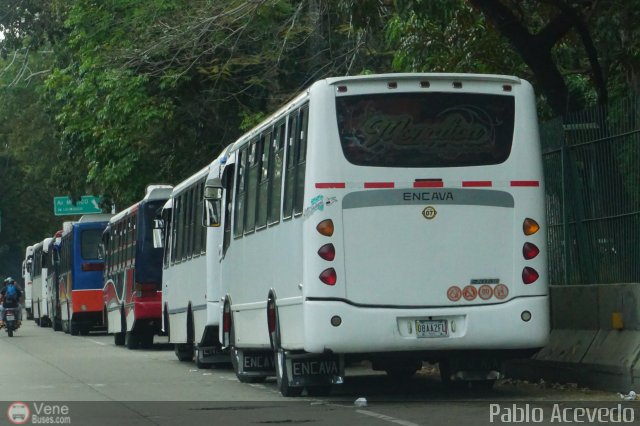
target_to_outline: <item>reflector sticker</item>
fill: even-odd
[[[459,301],[462,296],[462,290],[457,286],[451,286],[447,291],[447,295],[448,299],[454,302]]]
[[[496,298],[501,300],[506,298],[508,295],[509,291],[507,286],[503,284],[498,284],[494,289],[494,294]]]
[[[493,295],[493,288],[490,286],[485,284],[479,287],[478,292],[479,296],[482,300],[486,300],[490,299]]]
[[[464,288],[463,293],[465,300],[470,301],[474,300],[477,296],[477,290],[474,286],[470,285],[469,285]]]

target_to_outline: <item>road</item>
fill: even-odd
[[[0,374],[3,384],[0,388],[0,399],[8,408],[12,402],[20,401],[28,404],[32,417],[38,409],[40,417],[47,409],[54,411],[53,419],[64,422],[66,417],[74,424],[117,425],[213,424],[272,424],[367,425],[490,424],[511,423],[518,414],[534,416],[541,413],[550,425],[555,406],[575,408],[585,404],[597,407],[616,407],[620,400],[617,394],[567,387],[521,383],[508,380],[500,382],[494,390],[478,390],[454,391],[443,387],[434,368],[426,367],[409,382],[395,383],[382,374],[358,366],[348,369],[345,384],[334,388],[329,397],[282,398],[276,388],[275,379],[262,384],[240,384],[231,369],[198,370],[193,363],[184,363],[177,360],[166,338],[157,338],[153,349],[133,351],[114,346],[112,336],[97,334],[75,337],[36,326],[33,322],[27,320],[13,338],[0,334]],[[631,405],[635,419],[640,421],[639,402]],[[358,398],[366,399],[366,406],[355,406]],[[59,412],[66,406],[68,415]],[[0,422],[7,420],[0,414]],[[0,402],[0,411],[5,409]]]

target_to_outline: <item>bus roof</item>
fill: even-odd
[[[520,84],[522,80],[518,77],[506,75],[476,74],[458,73],[390,73],[386,74],[364,75],[353,76],[333,77],[321,81],[325,81],[327,84],[332,85],[349,82],[379,80],[414,80],[418,79],[441,80],[472,81],[497,82],[512,84]]]
[[[106,222],[110,220],[113,215],[111,214],[95,214],[91,215],[85,215],[80,218],[78,222],[80,223],[101,222]]]

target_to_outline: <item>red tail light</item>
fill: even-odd
[[[268,310],[267,311],[268,329],[270,333],[274,333],[276,329],[276,311],[275,304],[269,304]]]
[[[326,219],[319,223],[316,227],[317,231],[321,234],[329,237],[333,235],[334,231],[334,225],[331,219]]]
[[[83,263],[81,267],[82,271],[84,272],[99,271],[103,271],[104,269],[104,263]]]
[[[533,259],[534,258],[538,255],[540,251],[538,247],[534,244],[532,243],[526,242],[523,247],[523,257],[527,260]]]
[[[529,218],[526,218],[523,223],[523,231],[525,235],[532,235],[536,233],[540,228],[539,224],[533,219]]]
[[[223,332],[225,333],[229,333],[231,329],[231,314],[229,310],[225,308],[223,315]]]
[[[536,281],[539,277],[539,275],[536,270],[530,267],[525,267],[522,272],[522,279],[525,284],[530,284]]]
[[[336,272],[334,268],[329,268],[325,270],[320,274],[319,279],[324,283],[331,286],[335,285],[337,280],[337,276]]]
[[[231,312],[230,307],[227,302],[224,306],[222,322],[223,335],[222,338],[222,345],[226,347],[230,346],[231,342],[230,343],[231,320]]]
[[[329,261],[333,261],[335,258],[335,248],[333,244],[329,243],[322,246],[318,251],[319,256],[325,260]]]

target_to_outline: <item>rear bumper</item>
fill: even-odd
[[[477,306],[424,308],[362,307],[339,301],[308,300],[304,302],[304,350],[315,353],[330,351],[336,353],[352,353],[456,351],[461,350],[510,350],[540,348],[547,344],[550,328],[548,296],[516,298],[501,304]],[[415,320],[446,319],[448,323],[449,337],[416,338]],[[331,326],[330,319],[336,315],[341,317],[342,323],[337,327]],[[531,319],[526,322],[520,318],[523,311],[531,312]]]

